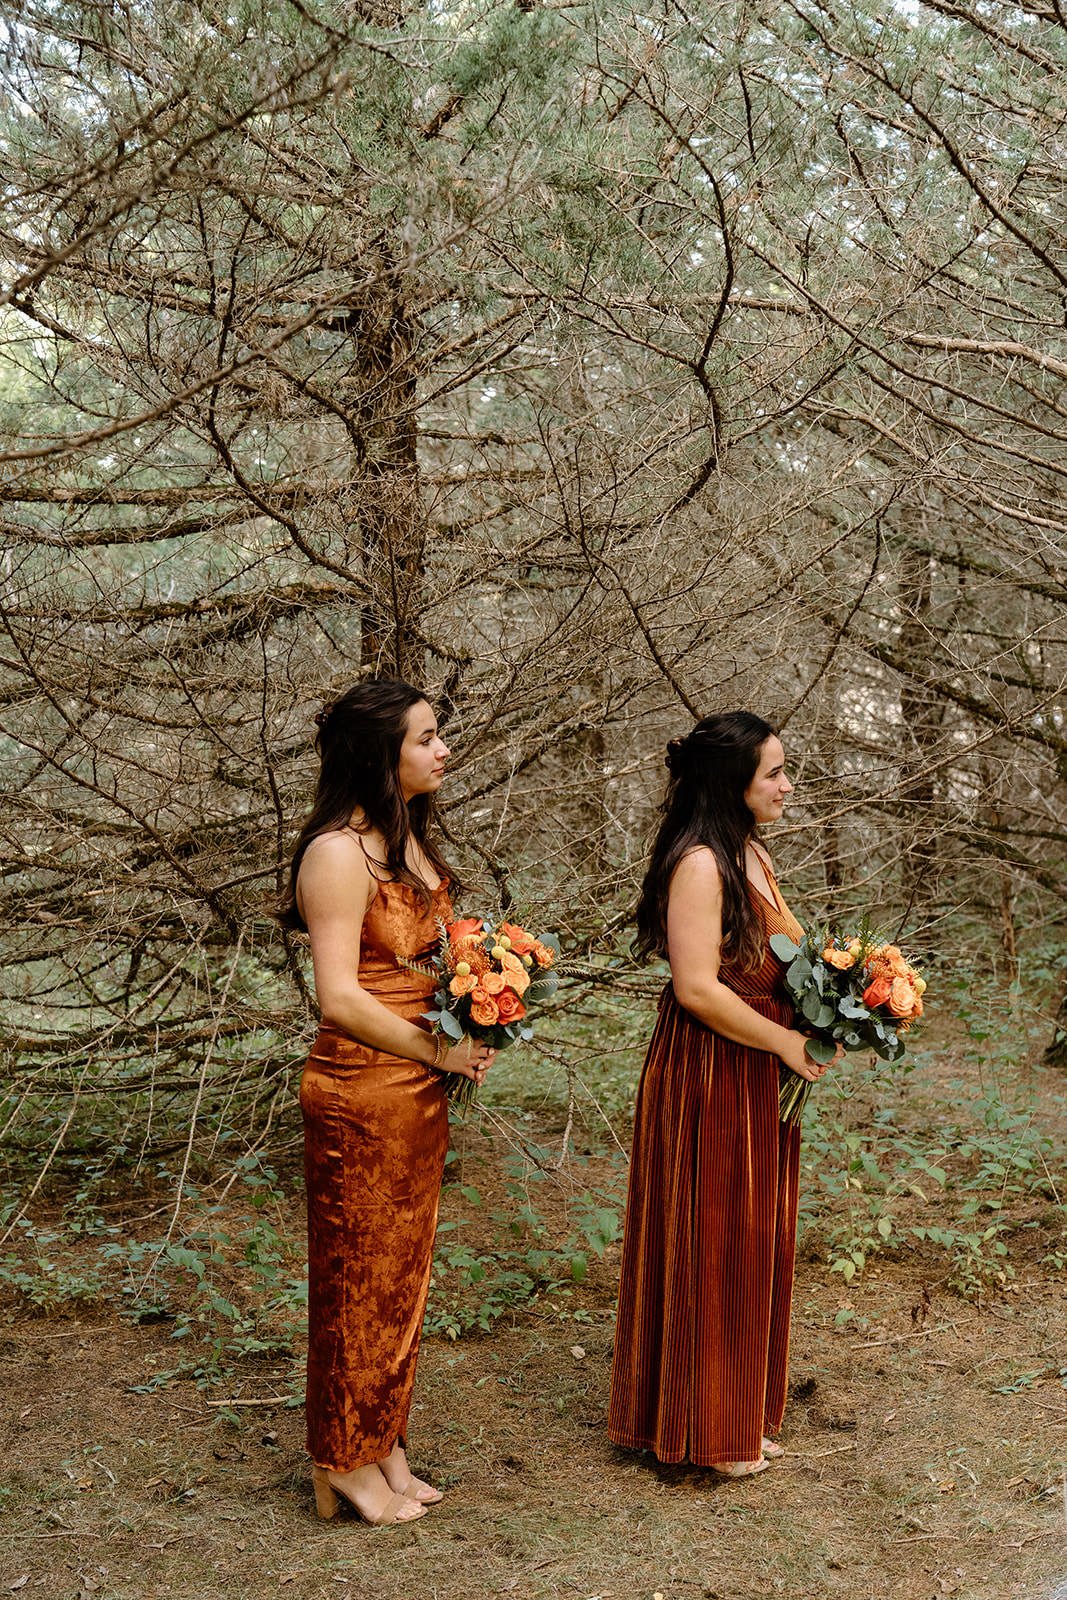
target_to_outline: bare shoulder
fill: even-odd
[[[332,829],[316,835],[307,844],[301,864],[301,870],[305,864],[318,863],[322,865],[344,869],[349,863],[366,868],[366,856],[358,835],[351,829]]]
[[[721,871],[713,851],[708,846],[696,846],[681,857],[672,874],[671,886],[683,888],[688,886],[719,891],[721,887]]]
[[[723,893],[720,867],[712,850],[704,846],[699,846],[687,852],[677,864],[672,875],[668,892],[668,910],[702,917],[710,915],[717,916],[721,907]]]
[[[315,836],[307,845],[300,866],[297,886],[298,902],[309,896],[317,903],[324,898],[331,900],[338,896],[348,898],[355,894],[362,896],[362,904],[368,904],[376,891],[376,883],[359,836],[350,830],[336,829]]]

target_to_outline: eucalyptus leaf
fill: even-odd
[[[824,1026],[827,1025],[819,1020],[827,1008],[816,990],[809,990],[804,996],[801,1007],[802,1015],[814,1026]],[[828,1020],[833,1021],[832,1011]]]
[[[464,1036],[464,1031],[459,1021],[448,1010],[440,1013],[439,1020],[441,1031],[454,1041],[459,1042]]]
[[[778,959],[789,964],[800,952],[800,947],[787,936],[781,933],[771,935],[769,942],[772,951]]]
[[[821,1064],[827,1064],[833,1060],[836,1053],[835,1045],[826,1039],[818,1038],[810,1038],[805,1040],[805,1053],[814,1061]]]
[[[787,983],[794,992],[799,992],[806,988],[812,977],[812,965],[804,956],[798,956],[789,966],[786,976]]]

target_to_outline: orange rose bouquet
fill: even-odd
[[[771,951],[787,966],[783,982],[797,1009],[796,1025],[812,1034],[805,1048],[814,1061],[832,1061],[838,1043],[848,1052],[869,1049],[888,1062],[899,1061],[905,1052],[904,1036],[922,1015],[926,981],[894,944],[876,941],[865,919],[858,935],[847,938],[819,929],[808,930],[798,944],[782,933],[771,936]],[[780,1086],[779,1113],[781,1121],[798,1122],[811,1084],[783,1066]]]
[[[534,1034],[529,1010],[554,992],[559,982],[554,968],[559,958],[559,939],[553,934],[535,937],[519,926],[504,921],[495,927],[481,918],[467,918],[448,925],[439,922],[440,940],[437,955],[427,965],[407,961],[402,964],[435,977],[434,1007],[423,1014],[435,1033],[444,1034],[453,1045],[468,1036],[499,1050]],[[474,1092],[471,1080],[450,1074],[448,1094],[465,1104]]]

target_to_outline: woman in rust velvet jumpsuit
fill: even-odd
[[[447,870],[430,834],[430,808],[449,756],[430,706],[421,692],[398,680],[370,680],[351,689],[317,715],[321,767],[313,809],[298,838],[280,920],[309,934],[322,1023],[302,1078],[309,1259],[309,1339],[306,1406],[308,1447],[318,1513],[331,1518],[343,1496],[368,1523],[414,1521],[443,1496],[411,1473],[406,1456],[407,1422],[426,1301],[448,1131],[445,1072],[482,1082],[493,1053],[469,1041],[450,1049],[421,1022],[434,981],[409,970],[396,959],[425,957],[437,944],[436,918],[451,920]]]
[[[769,724],[747,712],[709,716],[667,747],[668,791],[637,913],[638,953],[667,955],[671,970],[638,1089],[608,1421],[609,1437],[620,1446],[652,1450],[662,1462],[689,1461],[733,1478],[755,1474],[785,1452],[775,1440],[784,1412],[797,1207],[799,1128],[778,1123],[779,1064],[813,1081],[825,1070],[808,1057],[781,982],[783,969],[767,943],[775,931],[799,938],[801,930],[781,897],[767,854],[756,839],[757,825],[779,819],[790,788],[780,741]]]

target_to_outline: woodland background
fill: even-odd
[[[634,968],[628,924],[663,781],[663,743],[708,710],[748,706],[780,725],[798,792],[770,843],[794,904],[806,919],[871,916],[925,962],[937,1021],[895,1086],[857,1068],[809,1136],[807,1240],[822,1288],[858,1287],[876,1256],[980,1307],[1011,1291],[1019,1227],[1041,1233],[1035,1271],[1048,1288],[1065,1262],[1057,1171],[1065,1046],[1063,970],[1067,264],[1064,235],[1066,17],[1060,5],[973,0],[534,4],[8,3],[0,32],[0,518],[0,871],[3,888],[3,1286],[15,1320],[90,1310],[112,1334],[158,1322],[198,1354],[155,1378],[230,1387],[241,1363],[288,1353],[266,1387],[296,1397],[299,1363],[274,1324],[300,1317],[296,1079],[313,1023],[305,950],[272,923],[271,906],[314,776],[314,710],[361,674],[400,673],[427,687],[454,753],[441,811],[448,853],[472,887],[466,905],[561,931],[573,981],[532,1049],[504,1066],[477,1129],[462,1131],[428,1331],[459,1339],[601,1283],[585,1314],[608,1326],[628,1109],[661,973]],[[1039,1498],[1054,1480],[1048,1451],[1023,1469]],[[875,1313],[847,1298],[826,1312],[831,1329]],[[1060,1387],[1066,1371],[1044,1356],[1032,1370]]]

